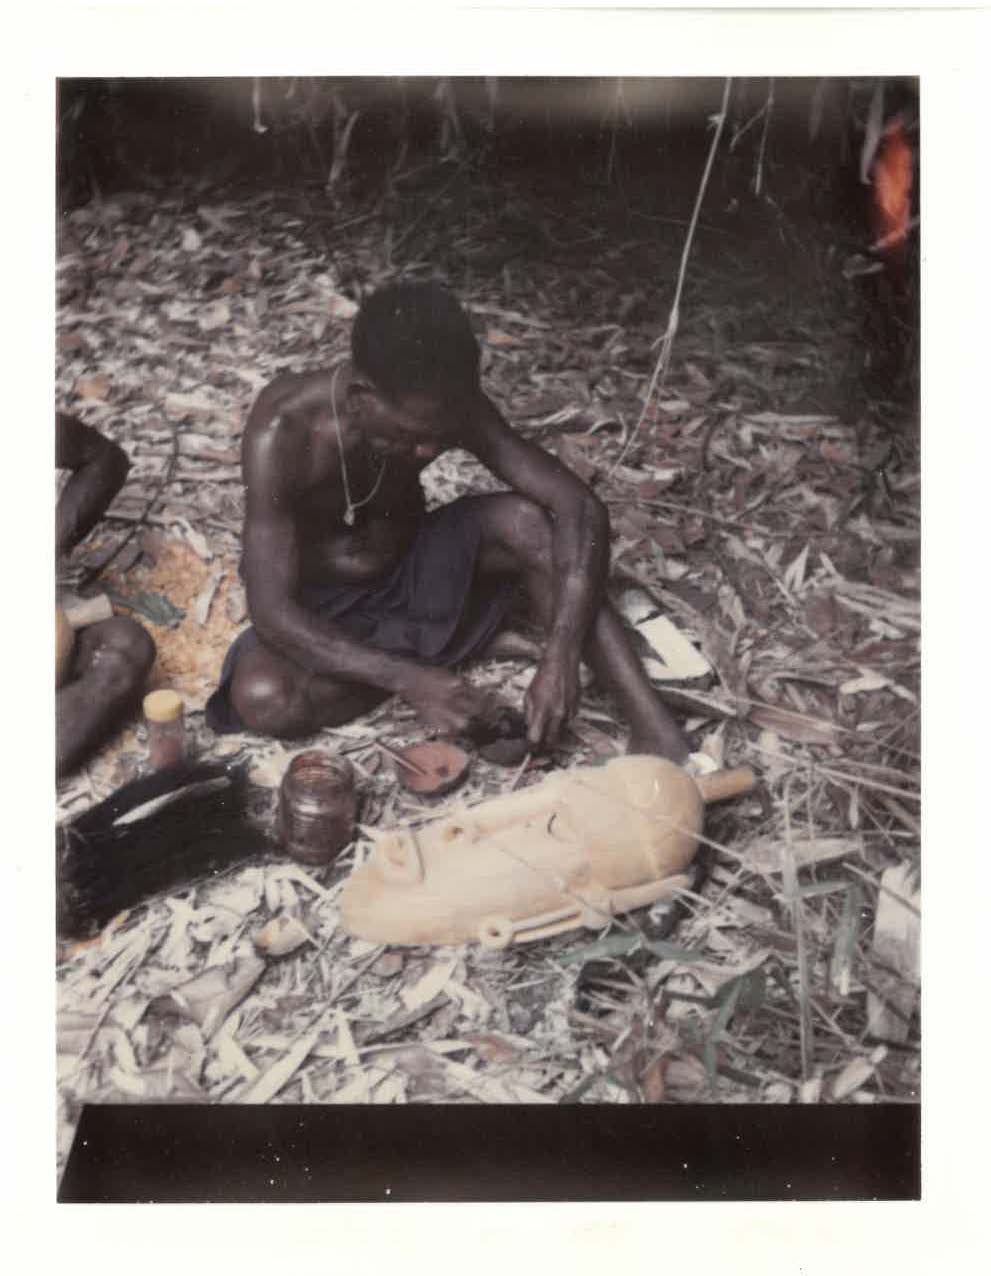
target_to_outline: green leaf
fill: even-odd
[[[185,611],[171,602],[169,598],[162,593],[150,591],[139,591],[130,597],[113,591],[107,591],[112,601],[145,617],[153,623],[165,627],[175,627],[185,616]]]
[[[586,1092],[603,1079],[599,1074],[594,1073],[585,1077],[570,1091],[559,1100],[560,1104],[565,1105],[577,1103],[583,1096]]]
[[[765,997],[767,984],[766,972],[763,967],[759,967],[741,978],[742,988],[739,1007],[742,1012],[753,1013],[757,1011],[763,1003]]]
[[[573,964],[589,960],[627,956],[643,949],[662,959],[689,963],[704,960],[700,955],[690,950],[662,941],[648,941],[639,933],[626,932],[607,936],[566,954],[560,960],[562,964]]]
[[[574,964],[590,960],[628,955],[642,947],[642,938],[640,933],[626,933],[608,936],[565,954],[560,960],[561,964]]]
[[[807,898],[825,895],[846,890],[849,883],[843,879],[834,879],[829,881],[803,886],[799,891],[800,897]]]
[[[716,1046],[719,1038],[734,1012],[738,1000],[740,996],[745,976],[728,982],[721,992],[721,1003],[711,1026],[706,1036],[704,1047],[704,1061],[708,1078],[711,1098],[716,1098]]]
[[[692,963],[702,961],[703,956],[691,950],[682,948],[664,941],[648,941],[645,945],[651,953],[663,959],[675,960],[681,962]]]
[[[847,996],[852,973],[864,893],[858,882],[851,881],[847,885],[841,916],[836,928],[830,963],[830,983],[835,993],[841,996]]]

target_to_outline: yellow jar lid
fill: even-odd
[[[182,698],[174,691],[166,689],[152,692],[145,696],[143,703],[143,710],[146,720],[157,723],[166,723],[176,721],[182,716],[183,708]]]

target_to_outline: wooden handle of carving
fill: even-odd
[[[55,682],[56,688],[60,687],[66,678],[70,664],[75,640],[75,634],[63,611],[57,606],[55,610],[56,632],[56,647]]]
[[[704,801],[708,803],[744,794],[753,790],[757,783],[755,773],[748,767],[739,767],[734,769],[723,770],[697,777],[695,781]]]
[[[80,629],[103,620],[110,619],[114,614],[113,607],[107,595],[100,594],[90,598],[76,600],[64,607],[64,614],[69,623],[74,630]]]

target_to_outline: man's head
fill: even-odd
[[[392,451],[383,435],[395,435],[392,441],[401,443],[418,434],[425,442],[442,441],[460,410],[479,394],[479,347],[465,314],[453,295],[437,283],[388,285],[366,298],[355,317],[352,333],[352,356],[355,378],[353,389],[355,414],[384,451]]]

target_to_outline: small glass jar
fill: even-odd
[[[347,760],[319,750],[307,750],[293,758],[281,783],[276,818],[276,830],[280,843],[291,858],[309,865],[327,865],[352,840],[357,813],[354,769]]]
[[[150,766],[156,770],[178,765],[186,758],[186,733],[184,717],[184,704],[177,692],[170,690],[159,690],[150,693],[144,697],[143,707],[147,736],[147,752]]]

